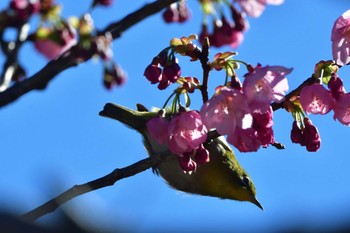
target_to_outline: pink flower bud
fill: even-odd
[[[179,20],[179,13],[177,9],[176,8],[176,3],[173,3],[172,5],[167,8],[166,9],[163,13],[162,16],[165,22],[168,23],[178,22]]]
[[[176,80],[180,77],[181,73],[181,69],[177,62],[176,63],[176,59],[174,58],[171,64],[166,66],[163,68],[162,79],[164,79],[168,80],[172,83],[176,82]]]
[[[333,73],[330,80],[329,80],[328,84],[328,88],[329,88],[333,98],[336,100],[339,100],[340,96],[345,93],[345,89],[344,88],[342,79],[337,76],[337,74]]]
[[[144,76],[153,84],[160,82],[162,77],[161,72],[162,74],[162,70],[159,65],[158,65],[151,64],[147,66],[144,72]]]
[[[313,152],[317,151],[320,147],[320,137],[317,128],[314,126],[309,118],[304,118],[304,123],[305,127],[303,131],[303,137],[305,144],[306,147],[308,151]]]
[[[199,148],[195,150],[195,160],[199,166],[200,165],[206,163],[210,161],[209,151],[208,150],[204,148],[203,143]]]
[[[301,130],[298,125],[297,121],[294,121],[293,124],[290,137],[291,137],[291,141],[294,143],[296,143],[300,144],[302,142],[303,138],[303,134]]]
[[[181,168],[184,172],[188,172],[190,173],[195,171],[197,167],[197,166],[196,162],[192,160],[191,155],[191,151],[190,153],[186,153],[182,156],[178,156],[178,158],[179,164]]]

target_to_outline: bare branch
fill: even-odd
[[[21,217],[27,221],[34,221],[39,218],[43,216],[56,210],[59,206],[76,197],[89,192],[105,187],[114,185],[117,181],[134,175],[144,171],[157,165],[161,162],[172,157],[168,152],[163,154],[158,154],[139,161],[133,164],[126,167],[120,169],[116,169],[107,175],[89,182],[80,185],[76,185],[54,198],[50,200],[42,205],[28,212]]]
[[[75,59],[73,51],[74,51],[75,47],[70,48],[64,55],[56,59],[51,61],[44,67],[39,71],[31,77],[27,78],[27,79],[12,86],[6,90],[0,93],[0,108],[8,104],[13,102],[22,96],[31,91],[36,90],[40,90],[44,89],[48,84],[56,75],[69,68],[78,65],[77,59]],[[110,31],[112,35],[113,39],[119,38],[123,32],[148,17],[159,12],[161,10],[167,7],[172,3],[176,2],[178,0],[157,0],[152,3],[148,4],[144,6],[138,10],[128,15],[121,20],[106,27],[102,32]],[[89,58],[85,60],[89,60]]]

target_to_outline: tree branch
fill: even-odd
[[[318,82],[319,80],[313,77],[311,77],[307,79],[301,84],[300,85],[285,96],[285,100],[280,103],[275,103],[277,102],[272,103],[271,106],[273,110],[274,111],[275,111],[281,108],[284,108],[284,104],[285,104],[290,101],[293,97],[298,96],[299,96],[300,92],[301,91],[303,87],[311,85]]]
[[[40,206],[28,212],[21,217],[27,221],[34,221],[39,218],[43,216],[56,210],[59,206],[76,197],[89,192],[105,187],[114,185],[117,181],[134,175],[144,171],[157,165],[163,161],[167,159],[171,158],[171,154],[167,153],[157,154],[120,169],[116,169],[107,175],[89,182],[80,185],[76,185],[59,195]]]
[[[13,102],[22,96],[31,91],[36,90],[41,90],[45,89],[48,84],[56,75],[69,68],[78,65],[78,61],[74,56],[74,52],[75,46],[70,49],[64,54],[58,58],[49,62],[48,64],[35,74],[21,82],[15,84],[4,91],[0,93],[0,108],[8,104]],[[146,5],[138,10],[128,15],[121,20],[106,27],[102,32],[106,32],[110,31],[112,35],[113,39],[119,38],[123,32],[141,21],[146,18],[154,14],[167,7],[178,0],[158,0]],[[85,60],[89,60],[90,58]]]

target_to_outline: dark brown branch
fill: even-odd
[[[202,45],[203,48],[201,53],[199,59],[201,63],[203,71],[203,81],[202,85],[200,89],[202,96],[202,100],[204,104],[208,99],[208,83],[209,73],[211,69],[208,63],[209,59],[209,50],[210,44],[209,46],[209,41],[208,37],[206,37]]]
[[[76,185],[54,198],[40,206],[28,212],[21,217],[27,221],[34,221],[39,218],[43,216],[56,210],[59,206],[76,197],[83,194],[105,187],[114,185],[117,181],[134,175],[144,171],[157,165],[162,161],[170,157],[169,153],[164,153],[166,154],[155,155],[139,161],[129,166],[120,169],[116,169],[107,175],[92,181],[80,185]]]
[[[31,77],[28,78],[24,81],[18,83],[12,86],[5,91],[0,93],[0,108],[8,104],[13,102],[22,96],[31,91],[36,90],[41,90],[45,88],[48,84],[56,75],[69,68],[78,65],[78,61],[75,58],[73,53],[74,47],[70,49],[64,55],[55,60],[50,61],[47,65]],[[146,18],[154,14],[167,7],[172,3],[178,0],[157,0],[152,3],[148,4],[136,11],[128,15],[121,20],[106,27],[107,28],[101,31],[104,32],[111,31],[113,39],[120,37],[122,33],[134,25]]]
[[[107,175],[92,181],[80,185],[76,185],[54,198],[50,200],[42,205],[28,212],[21,217],[27,221],[34,221],[39,218],[43,216],[56,210],[59,206],[76,197],[89,192],[105,187],[114,185],[117,181],[134,175],[156,166],[160,164],[163,161],[173,158],[174,155],[168,152],[165,152],[160,154],[156,154],[151,157],[142,160],[124,168],[120,169],[115,169],[114,171]],[[211,141],[211,140],[220,136],[216,130],[213,130],[208,133],[207,143]]]

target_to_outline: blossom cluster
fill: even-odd
[[[6,27],[14,27],[16,28],[21,26],[27,22],[28,22],[31,16],[39,12],[40,8],[40,5],[39,0],[32,0],[34,1],[26,0],[11,0],[8,9],[4,10],[0,12],[0,31],[1,31]]]
[[[235,87],[223,87],[209,100],[203,105],[200,112],[204,123],[210,129],[216,129],[219,134],[223,135],[227,135],[227,141],[236,147],[239,151],[244,152],[257,151],[261,146],[265,147],[274,142],[274,137],[272,128],[273,122],[273,112],[270,105],[272,101],[277,102],[283,101],[285,92],[289,89],[286,77],[292,70],[281,66],[267,66],[263,67],[259,66],[246,74],[242,87],[235,85]]]
[[[179,113],[172,117],[170,121],[167,120],[164,115],[160,113],[157,117],[151,118],[146,124],[147,130],[152,138],[160,144],[164,144],[168,145],[170,151],[177,155],[181,168],[186,172],[191,172],[196,170],[197,164],[201,164],[209,162],[209,152],[204,148],[203,144],[207,138],[207,128],[202,121],[200,115],[197,111],[191,111],[181,110]]]
[[[79,62],[84,61],[94,56],[98,56],[103,62],[103,84],[108,90],[115,86],[123,85],[126,79],[126,74],[119,65],[112,60],[113,54],[111,49],[112,37],[110,32],[103,34],[96,31],[90,14],[83,14],[80,18],[72,17],[68,20],[61,16],[61,6],[56,4],[54,0],[11,0],[8,8],[0,12],[0,31],[2,36],[6,28],[14,27],[18,30],[21,37],[32,42],[36,51],[49,60],[57,59],[67,51],[71,50],[75,59]],[[22,36],[27,33],[20,32],[24,26],[37,12],[40,17],[39,23],[33,34]],[[10,81],[19,82],[24,79],[25,71],[22,66],[18,63]],[[110,6],[113,0],[93,0],[90,10],[97,6]],[[10,82],[6,86],[2,85],[1,89],[5,89],[9,86]]]
[[[227,141],[234,146],[241,152],[246,152],[257,151],[261,146],[266,147],[270,144],[274,143],[273,122],[273,112],[270,105],[272,101],[277,102],[283,101],[285,93],[288,89],[288,85],[286,77],[292,70],[281,66],[264,66],[258,65],[256,68],[250,67],[249,71],[245,76],[242,86],[237,77],[232,77],[232,80],[227,85],[218,87],[213,97],[204,103],[199,112],[195,111],[186,111],[181,107],[176,111],[171,119],[166,118],[162,111],[155,117],[150,119],[147,123],[147,131],[152,139],[163,145],[167,145],[170,151],[178,156],[179,163],[184,172],[191,172],[196,170],[197,166],[210,160],[209,153],[204,146],[207,139],[207,134],[209,130],[215,130],[221,135],[227,135]],[[199,86],[198,81],[194,82],[195,78],[181,77],[180,80],[182,84],[180,89],[193,93],[193,88],[185,88],[187,82],[192,82]],[[147,66],[145,74],[146,77],[151,68]],[[217,65],[221,63],[219,62],[212,62]]]
[[[163,13],[162,16],[165,22],[168,23],[173,23],[175,22],[182,23],[188,20],[191,14],[189,9],[185,0],[181,0],[172,4],[168,7],[166,9]]]
[[[305,146],[308,151],[313,152],[317,151],[320,147],[321,139],[317,128],[314,126],[309,118],[305,117],[303,120],[303,127],[300,126],[296,120],[293,123],[292,129],[291,132],[291,139],[293,143],[296,143],[302,145],[300,146]]]
[[[165,49],[156,57],[152,60],[152,63],[147,66],[144,72],[144,76],[152,83],[150,84],[157,84],[158,82],[158,89],[163,90],[168,87],[171,83],[175,83],[180,76],[181,74],[181,69],[179,65],[176,57],[172,54],[171,53],[168,57],[168,51],[169,50]]]
[[[350,93],[346,93],[343,83],[342,79],[335,73],[333,73],[328,83],[328,90],[321,84],[315,84],[308,86],[304,87],[301,91],[300,96],[300,102],[302,106],[306,113],[319,114],[326,114],[333,110],[334,114],[333,118],[336,119],[343,124],[349,126],[350,124]]]
[[[285,0],[239,0],[230,2],[222,0],[199,0],[203,14],[202,25],[200,35],[200,39],[202,42],[205,37],[209,37],[211,44],[216,47],[220,47],[225,45],[229,45],[233,48],[237,47],[242,43],[244,36],[244,32],[248,29],[249,25],[245,15],[252,17],[259,17],[264,10],[267,4],[278,5],[282,4]],[[182,0],[170,5],[162,14],[163,18],[166,23],[173,23],[175,22],[182,23],[188,20],[191,14],[191,12],[185,0]],[[212,24],[209,25],[208,20],[209,16],[212,20]],[[224,9],[228,7],[229,17],[224,13],[228,9]],[[209,29],[211,26],[212,32]]]

